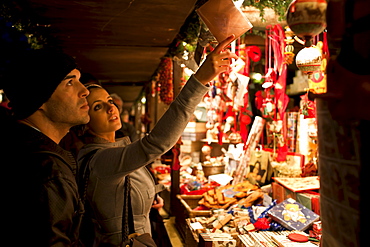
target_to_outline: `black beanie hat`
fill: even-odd
[[[57,87],[68,73],[77,67],[75,60],[70,56],[62,52],[54,50],[46,50],[40,49],[38,50],[30,50],[13,60],[4,76],[1,80],[1,85],[10,101],[9,105],[11,108],[16,119],[24,119],[36,112],[51,96]]]

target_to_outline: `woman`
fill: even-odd
[[[157,190],[150,174],[144,167],[166,152],[175,145],[197,106],[209,88],[205,85],[219,74],[226,71],[230,68],[230,58],[239,59],[236,55],[223,49],[234,39],[233,35],[219,44],[193,76],[189,80],[169,108],[149,134],[140,140],[130,143],[129,138],[115,139],[115,131],[121,128],[121,123],[118,110],[108,92],[99,85],[88,86],[90,93],[88,98],[90,121],[87,125],[88,130],[83,138],[86,144],[80,151],[78,155],[79,165],[87,163],[89,174],[86,193],[88,206],[92,211],[95,233],[94,246],[120,246],[122,238],[122,218],[125,176],[130,174],[132,187],[131,200],[135,229],[139,233],[150,233],[149,212],[154,200]]]

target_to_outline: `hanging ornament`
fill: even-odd
[[[268,88],[272,86],[276,81],[277,79],[277,75],[275,70],[273,69],[275,68],[268,68],[268,70],[265,76],[265,80],[263,84],[262,85],[263,88]]]
[[[294,32],[288,27],[290,26],[286,26],[285,29],[285,35],[286,39],[284,40],[286,44],[284,51],[284,59],[286,64],[291,64],[293,63],[295,54],[294,53],[294,48],[293,44],[295,40],[294,39]]]
[[[324,31],[326,27],[326,14],[327,2],[324,0],[294,0],[288,7],[287,11],[286,16],[287,23],[292,31],[298,36],[306,40],[306,46],[310,47],[312,37],[317,35]]]
[[[243,57],[245,61],[244,70],[242,74],[249,77],[250,75],[250,66],[251,62],[250,61],[256,62],[260,61],[262,54],[261,49],[257,46],[249,46],[245,47],[245,45],[243,46],[239,46],[243,51],[241,55],[241,57]]]
[[[316,105],[314,101],[309,100],[308,95],[308,93],[304,94],[305,95],[300,96],[301,100],[300,105],[300,112],[304,115],[304,119],[309,118],[316,118]]]
[[[249,129],[249,125],[251,124],[252,120],[251,118],[253,115],[252,111],[246,109],[246,107],[245,107],[241,110],[240,119],[240,134],[243,142],[244,144],[247,140]]]
[[[162,57],[161,60],[158,71],[159,75],[158,83],[160,86],[160,90],[159,95],[162,102],[168,105],[172,104],[173,98],[173,71],[172,58],[168,57]]]
[[[262,53],[261,55],[261,49],[257,46],[249,46],[246,48],[246,52],[248,56],[253,62],[257,62],[260,61]]]
[[[229,143],[233,144],[237,144],[242,142],[242,137],[240,133],[240,132],[235,131],[235,132],[230,133],[230,135],[228,137]]]
[[[326,40],[325,39],[325,35],[326,33],[324,31],[324,42],[320,41],[316,45],[319,50],[320,48],[320,50],[322,54],[322,61],[320,69],[317,71],[313,72],[312,76],[308,79],[309,91],[313,92],[315,94],[321,94],[326,93],[327,89],[326,82],[326,69],[327,63],[328,51],[326,51],[327,47],[325,44]]]
[[[158,79],[156,80],[152,79],[151,84],[151,96],[154,98],[156,96],[157,88],[157,83]]]
[[[321,69],[322,59],[322,54],[319,48],[315,46],[310,46],[312,47],[306,47],[299,51],[296,57],[296,64],[299,69],[310,78],[313,72],[318,71]]]
[[[272,87],[277,78],[276,71],[273,65],[273,52],[272,41],[274,37],[273,32],[273,27],[266,29],[266,35],[267,37],[265,46],[266,46],[266,61],[268,61],[265,65],[265,75],[264,77],[265,79],[262,85],[263,88],[267,88]]]

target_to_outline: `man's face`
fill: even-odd
[[[45,115],[54,123],[63,127],[67,127],[69,128],[73,126],[82,124],[86,124],[90,119],[88,114],[89,108],[86,98],[89,92],[85,87],[79,80],[81,75],[78,69],[74,69],[66,76],[58,86],[48,101],[44,103],[41,109],[43,109]]]

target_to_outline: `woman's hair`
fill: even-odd
[[[101,84],[97,78],[90,73],[84,72],[81,71],[81,73],[80,82],[86,86],[88,84],[96,84],[101,85]]]
[[[84,85],[89,91],[93,88],[99,88],[104,89],[101,85],[97,84],[89,84],[85,85],[87,84]]]

